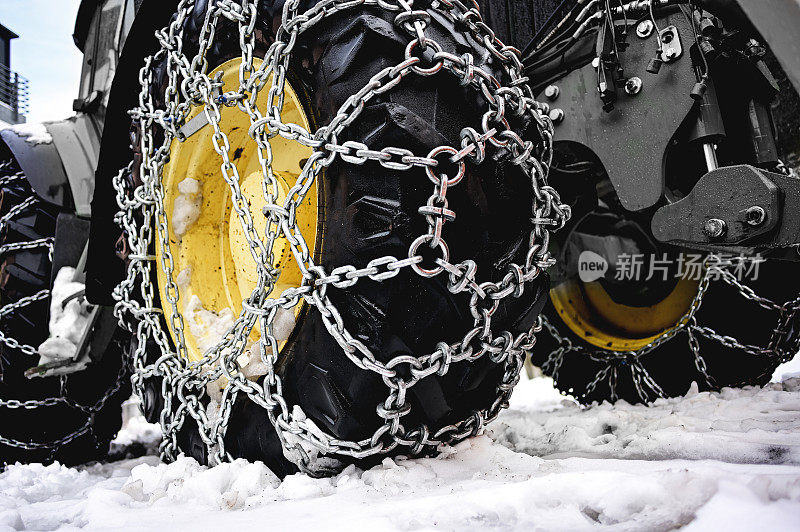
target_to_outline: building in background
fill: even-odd
[[[11,70],[11,41],[19,36],[0,23],[0,128],[11,125],[25,122],[25,115],[28,109],[28,80]]]

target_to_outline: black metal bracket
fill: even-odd
[[[740,165],[720,168],[705,174],[698,182],[688,196],[674,203],[661,207],[655,214],[652,221],[652,234],[662,242],[702,249],[720,250],[735,248],[746,248],[759,249],[785,247],[800,244],[800,219],[797,215],[800,210],[800,179],[791,176],[769,172],[749,165]]]
[[[664,64],[659,75],[646,74],[647,64],[652,60],[656,36],[645,39],[634,37],[624,53],[625,75],[638,76],[633,83],[620,90],[613,83],[620,77],[616,70],[599,59],[576,68],[551,83],[560,88],[561,97],[548,98],[556,118],[553,139],[557,146],[563,142],[575,143],[585,147],[595,154],[610,178],[624,208],[630,211],[640,211],[653,207],[662,197],[665,179],[664,163],[665,155],[677,131],[693,110],[695,103],[688,93],[697,80],[696,73],[688,53],[684,53]],[[668,28],[686,42],[693,33],[692,27],[680,12],[665,14],[659,23]],[[600,70],[605,75],[598,77]]]

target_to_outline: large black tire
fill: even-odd
[[[553,378],[558,389],[573,396],[583,403],[624,400],[630,403],[649,402],[662,397],[677,397],[685,394],[694,381],[700,390],[718,390],[724,387],[762,386],[768,383],[777,366],[795,356],[800,346],[800,312],[787,313],[787,320],[781,327],[784,333],[782,340],[765,353],[754,354],[696,333],[703,364],[697,362],[685,331],[640,358],[640,365],[658,386],[653,387],[640,377],[638,387],[633,380],[636,373],[631,359],[618,359],[608,362],[609,353],[584,341],[562,321],[552,304],[548,302],[544,314],[558,333],[554,336],[544,331],[539,335],[537,347],[532,354],[532,362]],[[746,345],[767,348],[779,323],[779,312],[766,309],[743,297],[737,289],[721,281],[712,282],[695,317],[698,325],[712,329],[721,335],[731,337]],[[744,282],[759,295],[781,304],[800,296],[800,280],[797,263],[775,260],[762,264],[758,281]],[[550,355],[568,343],[577,348],[565,353],[559,362]],[[606,373],[593,388],[589,385],[610,366],[616,377],[612,386],[612,372]],[[705,363],[705,374],[700,370]]]
[[[108,453],[108,445],[121,426],[121,402],[131,396],[127,375],[123,370],[120,343],[115,340],[99,362],[80,372],[63,377],[25,378],[24,371],[38,363],[39,354],[28,354],[6,343],[0,345],[0,468],[5,464],[17,462],[59,462],[67,464],[76,464],[103,457]],[[47,247],[38,248],[5,252],[0,257],[0,305],[5,306],[50,288],[54,274]],[[0,246],[54,237],[59,209],[35,198],[33,203],[11,216],[0,235]],[[48,322],[50,298],[48,297],[23,306],[0,318],[0,329],[5,337],[35,348],[48,337]],[[35,195],[14,160],[0,161],[0,181],[4,183],[1,188],[0,218]],[[21,407],[16,401],[29,403]],[[47,400],[45,405],[36,404]]]
[[[328,271],[343,264],[364,267],[370,260],[387,255],[406,257],[410,243],[427,229],[417,210],[432,192],[423,170],[391,171],[372,161],[358,166],[338,160],[325,173],[321,186],[320,233],[316,259]],[[346,327],[384,362],[404,353],[417,356],[435,350],[438,341],[457,342],[473,326],[466,295],[449,293],[444,276],[425,279],[408,269],[384,283],[365,281],[345,290],[328,290],[328,295],[341,313]],[[305,110],[318,126],[330,123],[338,108],[379,70],[400,63],[408,38],[393,22],[394,15],[376,7],[331,16],[297,43],[288,77],[296,90],[303,94]],[[298,405],[319,426],[341,439],[356,440],[370,437],[383,422],[375,407],[386,399],[389,389],[377,374],[355,368],[326,329],[318,311],[312,308],[303,315],[281,355],[279,369],[287,402]],[[509,162],[488,160],[480,166],[469,166],[465,180],[447,194],[457,219],[445,227],[453,261],[475,259],[481,280],[502,280],[509,262],[524,263],[531,222],[532,189],[522,173]],[[421,155],[440,145],[458,145],[461,128],[478,127],[485,106],[475,91],[462,87],[454,76],[444,74],[425,78],[409,75],[399,86],[367,105],[360,119],[337,140],[365,142],[372,150],[395,145]],[[426,424],[432,431],[492,405],[503,368],[484,357],[478,361],[454,363],[444,377],[428,376],[408,391],[413,412],[402,419],[406,428]],[[280,475],[294,470],[284,458],[264,409],[243,398],[234,407],[226,437],[226,450],[234,456],[263,460]],[[518,333],[530,330],[543,304],[548,280],[544,274],[527,286],[521,298],[505,298],[492,319],[493,329]],[[211,67],[239,54],[237,28],[222,21],[216,32],[217,39],[207,56]],[[459,54],[469,50],[450,22],[434,14],[426,33],[448,50]],[[256,35],[263,35],[260,45],[266,50],[282,3],[261,2]],[[192,57],[207,3],[198,1],[194,16],[186,24],[183,49]],[[195,431],[187,430],[180,442],[181,449],[202,461],[206,458]],[[488,53],[474,61],[500,75]],[[163,66],[156,66],[156,79],[164,79]]]

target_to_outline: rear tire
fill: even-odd
[[[430,194],[431,184],[422,169],[392,171],[371,160],[360,166],[337,160],[325,173],[320,188],[319,224],[315,261],[329,272],[342,264],[363,268],[371,260],[385,256],[406,257],[411,243],[426,230],[425,220],[417,211]],[[454,295],[447,288],[447,275],[425,279],[405,267],[397,277],[379,283],[365,279],[346,289],[332,289],[327,292],[349,330],[384,363],[403,354],[417,356],[434,351],[438,342],[458,342],[473,325],[466,293]],[[280,356],[278,368],[287,404],[298,404],[317,426],[339,439],[358,441],[370,437],[383,422],[375,408],[386,399],[389,389],[378,374],[355,367],[326,328],[318,309],[305,310]],[[328,124],[349,97],[367,84],[377,71],[400,62],[409,39],[393,22],[394,15],[379,9],[368,8],[334,16],[298,41],[287,77],[296,91],[304,95],[305,112],[319,125]],[[457,220],[447,223],[446,234],[454,262],[470,258],[476,262],[481,280],[502,281],[510,262],[524,264],[531,227],[530,215],[533,195],[529,179],[508,160],[487,159],[481,166],[469,166],[463,182],[447,192],[451,208],[458,213]],[[358,121],[337,139],[364,143],[373,151],[392,145],[422,154],[440,145],[459,146],[459,133],[465,126],[479,127],[484,104],[471,89],[463,87],[455,76],[443,75],[429,77],[407,76],[397,87],[367,105]],[[492,406],[505,368],[486,357],[452,364],[444,376],[430,375],[408,390],[411,413],[402,419],[405,427],[429,426],[431,432]],[[231,413],[224,449],[234,457],[262,460],[279,475],[295,470],[285,458],[266,411],[240,395]],[[546,298],[547,278],[544,274],[526,286],[523,295],[504,299],[491,319],[494,331],[529,332]],[[448,51],[458,53],[470,50],[461,33],[444,17],[433,16],[426,33]],[[238,39],[218,37],[239,34],[221,22],[207,58],[212,66],[240,54]],[[189,417],[177,439],[181,450],[203,462],[208,456]],[[200,3],[185,28],[184,49],[189,56],[196,47],[206,8]],[[276,7],[265,1],[260,7],[257,31],[271,36]],[[475,56],[475,65],[499,72],[491,55]],[[164,87],[164,64],[155,66],[157,86]],[[408,452],[408,447],[398,447],[393,453]]]
[[[630,403],[650,402],[661,397],[675,397],[685,395],[694,381],[700,390],[719,390],[724,387],[761,386],[767,384],[778,365],[793,358],[800,347],[800,312],[787,312],[783,338],[764,354],[752,354],[741,349],[725,345],[713,337],[695,333],[703,363],[696,360],[685,331],[643,356],[634,365],[632,357],[612,359],[610,353],[588,343],[576,335],[559,317],[552,304],[548,302],[544,313],[556,334],[549,333],[547,328],[539,335],[537,347],[532,354],[532,363],[541,367],[545,374],[554,378],[558,389],[573,396],[583,403],[624,400]],[[695,315],[698,325],[712,329],[721,335],[735,338],[745,345],[765,348],[769,346],[778,323],[779,312],[768,310],[745,298],[733,287],[721,281],[712,281],[701,306]],[[800,293],[800,284],[796,263],[774,260],[761,265],[759,279],[746,284],[758,294],[781,304]],[[653,386],[640,377],[638,386],[633,379],[642,368],[657,386]],[[559,356],[559,347],[570,345],[575,348]],[[609,370],[592,388],[599,373]],[[705,364],[705,375],[701,370]]]
[[[38,364],[39,354],[27,354],[22,348],[12,347],[8,341],[0,344],[0,465],[17,462],[59,462],[67,464],[76,464],[106,456],[109,443],[121,426],[121,402],[131,396],[127,373],[122,370],[122,359],[119,341],[114,340],[98,363],[92,363],[87,369],[64,377],[25,378],[24,371]],[[36,198],[24,175],[13,160],[0,161],[0,179],[1,187],[0,216],[4,216],[24,202],[32,202],[12,216],[0,234],[0,246],[54,237],[59,209]],[[3,307],[51,288],[52,264],[48,247],[40,246],[32,249],[9,251],[0,255],[0,303]],[[50,297],[48,292],[45,298],[23,306],[0,318],[0,330],[4,336],[34,349],[47,338]],[[26,407],[20,407],[15,401],[28,402]]]

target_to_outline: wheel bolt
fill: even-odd
[[[710,238],[718,238],[724,235],[727,229],[726,224],[723,220],[716,218],[711,218],[705,222],[703,229],[703,233]]]
[[[641,92],[642,86],[642,80],[638,77],[630,77],[625,84],[625,90],[627,94],[632,96],[637,94]]]
[[[638,37],[644,39],[648,37],[652,34],[654,27],[653,22],[649,20],[645,20],[637,25],[636,33]]]
[[[560,124],[564,120],[565,114],[563,110],[559,108],[556,108],[551,110],[549,114],[549,118],[553,121],[554,124]]]
[[[762,207],[758,206],[752,206],[746,210],[746,220],[748,224],[752,226],[756,226],[761,225],[765,221],[766,217],[766,212]]]
[[[546,87],[544,93],[546,98],[552,101],[556,100],[560,94],[560,90],[558,86],[554,85],[550,85]]]

